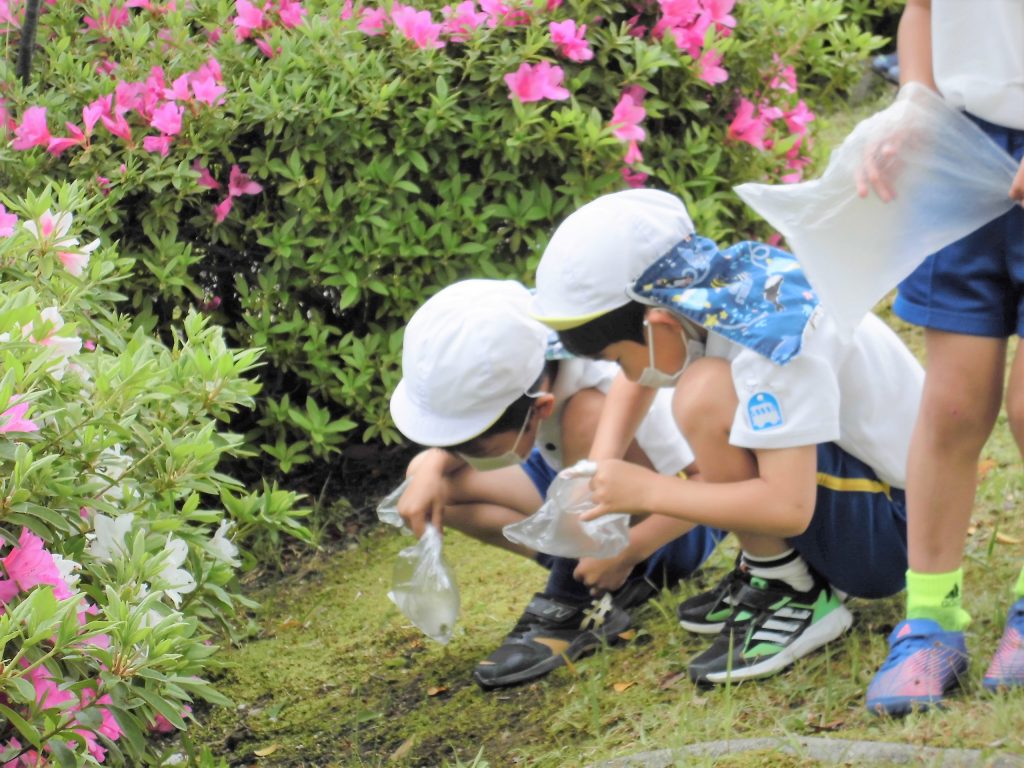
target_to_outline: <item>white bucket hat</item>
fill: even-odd
[[[576,210],[557,228],[545,250],[537,269],[535,296],[530,306],[530,314],[552,329],[565,330],[579,326],[629,302],[627,291],[644,270],[678,243],[694,233],[694,227],[683,203],[679,198],[666,192],[648,189],[634,189],[602,196]]]
[[[517,281],[464,280],[442,289],[415,312],[405,329],[402,360],[403,375],[390,400],[390,412],[398,429],[409,439],[418,444],[439,447],[457,445],[477,436],[498,420],[505,410],[534,384],[543,371],[548,330],[527,313],[531,293]]]

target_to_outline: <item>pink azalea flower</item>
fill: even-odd
[[[281,48],[274,49],[266,39],[261,38],[254,41],[258,49],[268,58],[274,58],[281,50]]]
[[[481,9],[488,16],[488,27],[503,26],[510,27],[529,24],[530,20],[528,13],[524,9],[514,8],[498,0],[480,0]]]
[[[122,734],[122,730],[111,712],[106,707],[100,707],[102,720],[97,732],[115,742]],[[96,698],[96,690],[89,688],[82,690],[81,699],[81,708],[113,703],[112,697],[108,694]]]
[[[196,171],[200,174],[200,178],[197,180],[197,184],[204,187],[215,190],[220,188],[220,184],[211,174],[208,168],[202,165],[198,159],[193,162],[192,169]]]
[[[561,86],[564,76],[564,72],[561,67],[554,66],[545,60],[535,65],[523,62],[516,72],[504,74],[504,79],[510,90],[509,98],[518,100],[523,103],[534,102],[545,99],[558,100],[568,99],[570,95],[567,89]]]
[[[648,27],[639,23],[641,16],[638,14],[631,17],[627,20],[627,34],[632,37],[641,38],[647,34]]]
[[[747,143],[759,149],[765,149],[764,139],[765,129],[765,122],[755,115],[755,105],[746,98],[742,98],[736,113],[727,130],[727,136],[731,139]]]
[[[16,150],[23,150],[38,146],[47,146],[51,137],[47,124],[47,108],[39,106],[28,107],[23,116],[21,124],[15,129],[15,137],[11,147]]]
[[[146,87],[144,83],[132,82],[120,80],[115,87],[115,98],[116,106],[114,110],[116,114],[125,114],[133,110],[143,111],[145,104],[145,95]]]
[[[161,734],[173,733],[176,729],[164,715],[157,713],[153,723],[150,727],[150,731]],[[185,705],[181,715],[184,718],[192,712],[192,708],[188,705]]]
[[[294,0],[280,0],[280,4],[278,10],[279,17],[283,26],[287,28],[295,28],[301,24],[306,14],[306,10],[301,3]]]
[[[239,166],[235,164],[231,166],[229,177],[229,197],[238,197],[244,195],[252,195],[257,194],[263,190],[262,186],[258,183],[252,180],[246,173],[242,172]]]
[[[218,60],[214,57],[211,57],[208,61],[199,68],[198,73],[201,77],[208,74],[214,78],[218,83],[222,82],[223,78],[221,67]]]
[[[648,174],[634,171],[627,167],[623,167],[621,170],[621,174],[627,185],[633,188],[643,188],[647,179],[649,178]]]
[[[2,413],[0,413],[0,434],[4,434],[12,432],[26,433],[38,431],[39,427],[36,423],[28,419],[24,418],[29,407],[29,403],[19,403],[9,407]]]
[[[350,20],[354,15],[354,11],[353,0],[345,0],[340,16],[341,20]]]
[[[0,237],[8,237],[12,235],[18,220],[16,215],[7,211],[4,205],[0,202]]]
[[[184,74],[176,78],[172,83],[171,88],[164,90],[164,98],[173,100],[186,102],[190,100],[191,96],[189,89],[189,74]]]
[[[396,29],[405,37],[413,42],[415,46],[421,49],[444,47],[444,42],[439,40],[442,24],[433,22],[431,14],[428,10],[419,11],[412,7],[395,3],[391,12],[391,18]]]
[[[88,339],[83,342],[83,347],[88,351],[95,351],[96,347],[96,343],[92,339]],[[88,515],[87,508],[81,506],[80,511],[80,516],[87,519]]]
[[[706,33],[711,21],[701,16],[688,26],[676,27],[670,30],[677,47],[686,52],[692,59],[698,59],[704,47]]]
[[[736,20],[730,13],[735,4],[735,0],[703,0],[703,7],[701,15],[706,17],[710,23],[714,23],[720,33],[727,37],[731,33],[731,29],[736,26]]]
[[[149,124],[164,134],[170,136],[176,135],[181,132],[184,108],[172,102],[166,102],[154,110]]]
[[[203,76],[197,77],[193,77],[191,81],[191,87],[196,100],[198,102],[213,106],[223,103],[222,97],[227,88],[219,84],[212,74],[208,73]]]
[[[628,142],[627,151],[624,157],[623,162],[628,165],[638,163],[643,161],[643,156],[637,141],[632,140]]]
[[[111,5],[110,11],[106,14],[99,14],[95,17],[85,16],[84,21],[87,30],[93,30],[98,32],[105,33],[124,26],[130,21],[130,15],[125,7],[115,5]]]
[[[110,110],[110,97],[106,96],[106,102],[101,98],[82,108],[82,113],[83,123],[86,135],[91,136],[94,130],[96,124],[104,114],[109,114]]]
[[[716,51],[707,48],[698,60],[700,70],[698,78],[712,85],[720,84],[728,80],[729,75],[727,71],[720,66],[722,59],[722,54]]]
[[[100,117],[104,125],[111,134],[130,142],[131,140],[131,129],[123,114],[119,113],[115,115],[109,115],[105,114]]]
[[[231,19],[235,27],[236,40],[241,41],[249,38],[253,32],[263,29],[268,24],[264,15],[263,9],[245,0],[236,0],[236,9],[237,15]]]
[[[797,78],[793,66],[789,65],[783,65],[780,57],[775,53],[773,53],[773,63],[778,69],[777,74],[770,79],[769,86],[773,89],[779,89],[791,93],[796,93],[797,87]]]
[[[563,0],[547,0],[546,7],[546,11],[550,13],[559,8],[563,4]]]
[[[469,38],[469,33],[486,23],[488,16],[485,12],[477,12],[475,0],[464,0],[453,9],[450,5],[443,6],[441,13],[445,20],[443,26],[444,32],[448,34],[451,40],[457,42],[466,42]]]
[[[383,34],[388,17],[387,11],[381,8],[363,8],[360,13],[360,20],[357,26],[358,30],[369,36],[377,36]]]
[[[657,0],[664,16],[673,20],[673,26],[690,23],[697,15],[701,10],[701,0]]]
[[[584,62],[592,59],[594,55],[585,37],[586,25],[581,25],[578,30],[574,20],[570,19],[563,22],[551,22],[548,27],[552,41],[558,48],[559,52],[568,59],[575,62]]]
[[[96,63],[95,69],[98,74],[112,77],[114,72],[118,69],[118,64],[110,59],[103,59]]]
[[[143,140],[143,149],[149,152],[155,153],[159,153],[162,157],[166,157],[169,153],[170,146],[174,137],[167,135],[161,135],[159,136],[146,136]]]
[[[226,218],[233,206],[233,198],[230,196],[224,200],[213,208],[216,223],[222,223]]]
[[[803,135],[806,133],[808,124],[815,119],[814,113],[810,111],[804,101],[800,100],[795,108],[784,114],[784,119],[791,132]]]
[[[638,125],[646,117],[646,110],[628,93],[623,93],[613,112],[610,125],[617,126],[613,131],[613,135],[624,141],[643,141],[646,136],[645,130]]]
[[[74,124],[67,121],[66,126],[71,135],[68,137],[51,137],[46,150],[57,158],[69,148],[74,146],[81,145],[86,143],[86,135]]]
[[[27,528],[23,528],[18,543],[1,562],[8,577],[9,581],[0,581],[0,602],[9,602],[19,591],[26,591],[38,585],[44,584],[54,586],[54,596],[58,599],[65,599],[71,596],[71,590],[63,579],[52,554],[44,548],[42,539],[30,532]],[[10,593],[12,582],[16,589],[13,596]]]

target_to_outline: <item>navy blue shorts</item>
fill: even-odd
[[[907,562],[906,505],[904,491],[879,480],[871,468],[832,442],[817,446],[818,469],[816,506],[810,525],[804,533],[788,540],[810,565],[835,587],[855,597],[879,598],[895,594],[904,588]]]
[[[671,587],[697,570],[709,557],[727,532],[704,526],[696,526],[693,530],[662,546],[646,560],[636,566],[628,581],[644,580],[656,588]],[[545,594],[575,602],[589,599],[589,589],[572,576],[577,560],[545,556],[537,560],[551,570]],[[538,450],[534,449],[528,458],[521,466],[543,497],[557,473],[543,458]]]
[[[962,334],[999,338],[1024,334],[1024,207],[1017,205],[1012,210],[973,233],[930,256],[900,284],[893,312],[906,321],[932,329]],[[968,115],[1002,148],[1011,154],[1019,163],[1024,153],[1024,131],[1000,127]]]

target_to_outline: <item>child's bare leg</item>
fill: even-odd
[[[561,415],[562,445],[562,466],[571,466],[589,455],[605,398],[604,393],[594,387],[577,391],[565,405]],[[628,461],[652,469],[651,462],[635,440],[630,445],[624,457]]]
[[[450,502],[445,509],[444,516],[445,524],[485,543],[534,559],[537,553],[531,549],[510,541],[503,535],[503,528],[507,525],[520,521],[538,509],[543,500],[533,483],[522,469],[517,466],[486,472],[476,472],[469,468],[459,472],[452,478]]]
[[[927,372],[920,410],[912,438],[907,478],[908,530],[908,559],[911,570],[921,573],[942,573],[960,568],[977,482],[977,463],[981,450],[993,427],[1000,407],[1006,344],[1004,340],[928,330],[926,334]]]
[[[686,371],[677,386],[673,406],[674,417],[694,451],[703,481],[715,483],[737,482],[758,477],[758,466],[751,451],[729,444],[729,436],[735,413],[739,403],[733,384],[729,362],[719,358],[704,358],[691,365]],[[782,538],[747,532],[735,532],[745,553],[757,557],[769,557],[780,554],[790,549],[789,544]]]

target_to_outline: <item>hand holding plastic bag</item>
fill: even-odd
[[[416,544],[404,549],[399,554],[393,571],[393,588],[388,594],[389,598],[408,619],[433,640],[445,644],[449,642],[460,611],[460,598],[453,574],[442,553],[442,536],[433,525],[427,525],[424,534]]]
[[[1008,197],[1018,164],[965,116],[948,106],[939,95],[919,83],[905,85],[896,103],[859,124],[833,153],[822,178],[794,185],[743,184],[735,188],[737,194],[785,237],[824,306],[834,315],[843,331],[851,332],[870,308],[932,253],[961,238],[1011,209],[1015,202]],[[875,192],[862,197],[869,188]]]
[[[589,482],[597,468],[593,462],[581,462],[556,476],[549,489],[546,501],[537,512],[522,521],[506,526],[503,531],[507,539],[546,554],[577,559],[585,557],[608,558],[619,554],[629,543],[629,515],[615,514],[584,522],[578,516],[594,506],[590,493]]]

